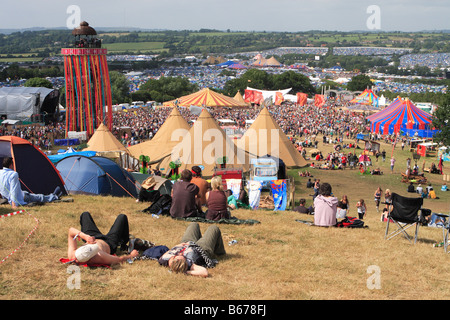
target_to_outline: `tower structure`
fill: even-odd
[[[74,37],[74,44],[73,48],[64,48],[60,51],[64,57],[66,100],[66,137],[69,131],[86,131],[88,135],[92,135],[97,127],[103,122],[112,131],[112,96],[106,54],[107,56],[107,49],[101,47],[101,42],[97,37],[97,32],[84,21],[71,32]]]

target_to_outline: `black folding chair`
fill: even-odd
[[[423,202],[423,198],[409,198],[393,193],[392,198],[391,208],[388,209],[388,217],[385,235],[385,239],[389,240],[400,234],[401,234],[411,242],[412,236],[407,232],[410,227],[415,227],[414,240],[414,244],[417,241],[419,225],[424,222],[424,217],[430,214],[432,210],[422,209]],[[390,224],[395,224],[397,229],[389,233]],[[419,215],[419,210],[422,213]]]

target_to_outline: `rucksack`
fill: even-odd
[[[143,210],[143,212],[151,214],[162,215],[169,215],[170,213],[170,209],[172,202],[172,198],[171,196],[167,194],[163,194],[154,202],[147,208]]]
[[[362,228],[366,226],[364,226],[364,221],[361,220],[354,217],[345,217],[344,219],[337,223],[336,227],[358,228]]]

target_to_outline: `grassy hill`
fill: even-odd
[[[155,261],[137,261],[108,269],[80,269],[81,289],[68,289],[68,266],[61,264],[58,260],[67,256],[67,231],[70,226],[79,227],[79,217],[82,212],[89,211],[102,231],[107,232],[118,213],[126,213],[129,219],[131,234],[170,247],[178,243],[188,223],[166,217],[154,218],[140,211],[147,206],[130,198],[99,197],[75,195],[73,203],[56,203],[26,208],[27,213],[0,219],[0,258],[5,257],[21,244],[36,223],[32,216],[39,220],[37,231],[24,245],[1,264],[0,300],[24,300],[33,299],[56,300],[212,300],[326,300],[331,299],[354,300],[424,300],[445,299],[450,297],[450,289],[445,280],[450,274],[445,267],[449,257],[442,248],[434,248],[432,244],[442,240],[442,229],[420,226],[419,241],[414,246],[401,236],[388,241],[384,239],[385,223],[381,221],[373,202],[373,193],[378,186],[406,196],[407,184],[401,182],[400,173],[404,171],[409,153],[397,147],[394,151],[397,163],[391,175],[388,161],[375,163],[385,174],[380,176],[362,175],[359,171],[350,169],[335,171],[309,169],[316,179],[330,183],[336,196],[348,195],[351,208],[349,216],[356,215],[355,203],[362,197],[369,207],[364,229],[323,228],[310,226],[295,220],[312,220],[313,216],[303,215],[289,210],[281,212],[266,210],[236,210],[233,215],[242,219],[255,219],[261,222],[256,225],[219,225],[226,243],[233,239],[239,241],[234,246],[226,246],[227,256],[219,258],[217,267],[210,270],[210,277],[203,279],[169,273]],[[450,193],[439,192],[443,176],[426,174],[440,198],[436,200],[424,199],[424,206],[435,212],[449,213]],[[311,205],[312,189],[305,189],[307,178],[298,176],[298,170],[292,170],[288,173],[296,178],[296,198],[305,197]],[[381,287],[376,290],[367,286],[374,265],[379,270]],[[0,207],[1,216],[12,211],[6,204]],[[319,148],[326,154],[332,145],[323,145],[320,138]],[[393,147],[382,143],[389,156]],[[201,223],[201,230],[205,231],[209,224]],[[426,158],[426,166],[436,159]],[[450,168],[446,164],[445,173],[450,175]]]
[[[202,29],[197,31],[188,30],[130,31],[98,31],[98,36],[103,42],[104,47],[115,53],[135,52],[154,53],[167,52],[172,55],[177,54],[226,54],[250,51],[259,51],[282,47],[288,47],[325,46],[329,47],[350,46],[371,46],[404,47],[412,48],[417,52],[450,52],[450,33],[444,32],[417,32],[413,33],[403,32],[348,32],[326,31],[286,32],[249,32],[245,31],[233,32]],[[69,30],[39,30],[35,31],[10,32],[6,34],[0,34],[0,52],[8,57],[1,57],[0,62],[39,61],[48,56],[59,55],[61,48],[71,46],[74,40]],[[26,59],[25,55],[32,55]]]

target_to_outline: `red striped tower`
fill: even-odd
[[[96,128],[103,122],[112,131],[112,98],[108,67],[106,57],[107,53],[107,49],[101,48],[101,44],[100,40],[96,38],[97,32],[86,22],[82,22],[79,27],[75,28],[72,32],[75,38],[75,44],[74,48],[63,48],[61,52],[64,57],[66,100],[66,137],[69,131],[86,131],[89,136],[93,134]]]

